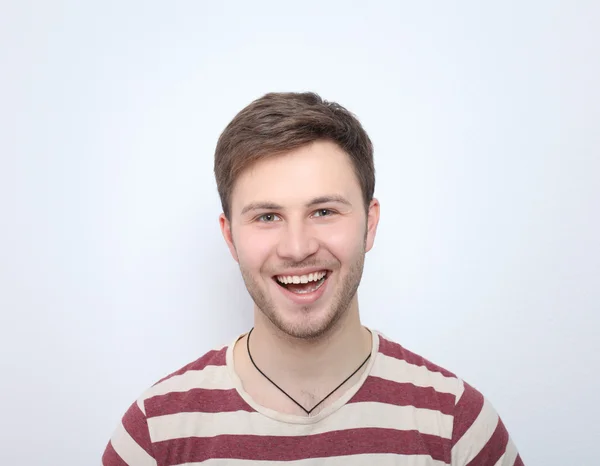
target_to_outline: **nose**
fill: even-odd
[[[278,255],[282,258],[295,262],[299,262],[316,253],[318,249],[318,241],[309,227],[300,222],[293,224],[289,221],[282,230],[277,250]]]

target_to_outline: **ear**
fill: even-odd
[[[373,247],[380,215],[380,205],[377,199],[373,198],[370,203],[367,214],[367,226],[366,243],[365,252],[370,251]]]
[[[231,223],[226,217],[223,213],[219,217],[219,222],[222,234],[228,247],[233,258],[237,262],[239,262],[237,252],[234,243],[232,234]]]

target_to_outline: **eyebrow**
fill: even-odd
[[[353,204],[341,195],[326,195],[313,198],[304,206],[308,208],[327,203],[340,203],[351,207]],[[247,205],[242,209],[241,214],[243,215],[251,211],[264,210],[282,210],[284,206],[270,202],[255,202]]]
[[[340,195],[325,195],[327,196],[322,196],[314,198],[310,202],[306,204],[306,207],[313,207],[317,205],[328,203],[340,203],[351,207],[352,205],[350,201]]]

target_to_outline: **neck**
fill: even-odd
[[[255,326],[251,336],[251,351],[256,364],[271,377],[290,383],[318,383],[323,381],[342,379],[354,370],[368,356],[372,345],[370,332],[361,325],[356,296],[346,314],[327,332],[318,338],[308,339],[295,338],[283,332],[272,324],[259,309],[255,309]]]

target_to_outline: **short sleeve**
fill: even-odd
[[[143,411],[143,405],[136,403],[132,404],[123,417],[122,421],[113,434],[106,448],[102,458],[102,466],[157,466],[157,462],[154,458],[152,450],[152,444],[149,433],[146,417]]]
[[[523,466],[523,463],[514,444],[510,438],[509,434],[498,414],[490,403],[475,389],[466,383],[462,382],[462,390],[457,401],[455,408],[452,439],[451,462],[452,466]]]

